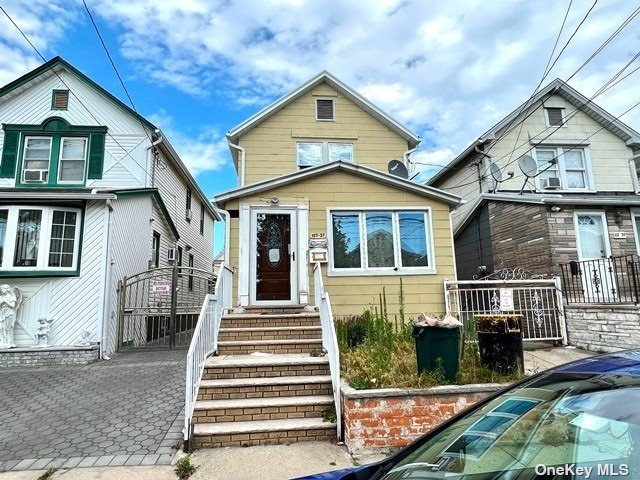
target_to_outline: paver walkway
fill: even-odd
[[[84,366],[68,366],[0,368],[0,471],[116,465],[161,465],[170,463],[182,438],[182,411],[184,404],[184,383],[186,350],[116,353],[111,359]]]

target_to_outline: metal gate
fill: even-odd
[[[478,280],[444,282],[446,312],[458,318],[466,327],[473,323],[474,314],[509,313],[522,314],[523,340],[528,341],[560,341],[566,345],[567,340],[561,284],[558,277],[545,278],[529,278],[529,273],[522,269],[503,269],[493,274]]]
[[[125,277],[118,282],[118,350],[143,347],[152,348],[188,348],[205,296],[209,293],[213,293],[215,285],[215,275],[211,272],[188,267],[173,266],[148,270],[130,277]]]

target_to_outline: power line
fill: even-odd
[[[97,35],[104,50],[119,81],[125,93],[134,112],[138,115],[140,115],[137,110],[130,94],[118,70],[112,57],[102,36],[91,12],[85,0],[82,0],[86,11]],[[153,141],[141,121],[140,123],[150,143],[153,143]]]
[[[81,99],[71,88],[53,67],[51,70],[70,93],[95,121],[99,124],[101,123],[95,115],[85,104]],[[48,62],[45,58],[30,40],[24,32],[16,23],[6,10],[0,4],[0,9],[9,20],[15,27],[44,63]],[[146,173],[148,173],[146,167],[141,165],[131,154],[125,147],[121,145],[115,137],[107,130],[107,134],[114,142],[117,146],[121,148],[125,155],[129,157],[139,167]],[[148,135],[145,128],[145,134]]]

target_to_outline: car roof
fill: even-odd
[[[628,350],[624,351],[590,357],[575,361],[558,367],[552,370],[553,372],[574,373],[603,373],[617,375],[625,375],[640,376],[640,350]]]

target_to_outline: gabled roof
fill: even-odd
[[[452,169],[470,155],[474,153],[476,148],[486,143],[490,143],[498,137],[502,129],[511,125],[518,116],[525,115],[532,109],[538,108],[538,102],[544,101],[554,95],[560,96],[597,122],[624,141],[630,146],[635,145],[640,146],[640,133],[627,125],[602,108],[560,79],[557,78],[538,91],[532,99],[525,102],[519,106],[503,119],[488,130],[464,150],[435,175],[425,182],[429,185],[433,185],[448,174]]]
[[[154,132],[157,127],[98,84],[73,66],[60,57],[56,56],[38,67],[15,80],[0,88],[0,98],[39,77],[50,70],[54,72],[56,68],[62,68],[71,72],[95,89],[118,107],[124,110]]]
[[[405,179],[398,177],[361,165],[341,161],[337,161],[305,169],[292,173],[246,186],[241,187],[216,195],[213,200],[218,204],[223,204],[227,201],[255,194],[316,177],[332,172],[342,171],[379,183],[395,187],[429,198],[441,201],[451,206],[458,206],[463,202],[459,196],[431,187],[417,184]]]
[[[171,161],[183,178],[192,188],[200,199],[205,208],[216,220],[221,221],[221,216],[213,207],[200,187],[186,167],[173,147],[157,127],[83,73],[60,57],[57,56],[15,80],[0,88],[0,99],[6,95],[28,85],[29,83],[50,72],[55,76],[60,69],[68,70],[110,101],[116,106],[135,118],[154,135],[154,140],[165,138],[157,146]]]
[[[420,137],[406,127],[402,125],[369,101],[325,70],[296,89],[280,98],[229,131],[226,136],[232,143],[236,143],[241,136],[273,115],[297,99],[322,83],[326,83],[392,130],[405,139],[412,149],[420,143]]]

